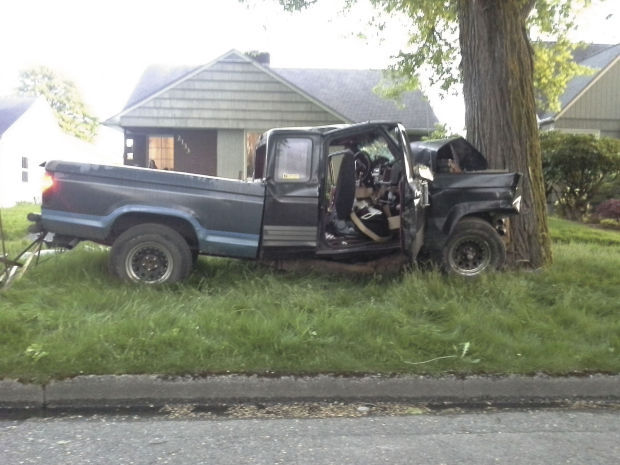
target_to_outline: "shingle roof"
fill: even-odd
[[[582,49],[574,52],[575,60],[579,64],[593,69],[595,72],[586,76],[578,76],[574,78],[568,83],[565,91],[560,98],[561,108],[562,110],[581,93],[597,76],[601,71],[609,66],[620,54],[620,44],[611,45],[607,44],[594,44]],[[541,116],[541,120],[550,119],[558,113],[547,113]]]
[[[36,98],[18,97],[9,97],[5,98],[0,98],[0,136],[4,134],[30,107],[36,100]]]
[[[301,69],[283,69],[265,68],[270,72],[277,75],[282,79],[312,98],[353,122],[361,122],[369,120],[390,120],[402,122],[409,129],[432,129],[437,119],[430,105],[420,91],[405,93],[398,103],[380,97],[372,90],[382,79],[382,72],[378,70]],[[202,68],[204,66],[150,66],[143,74],[125,106],[123,112],[138,105],[145,100]],[[115,117],[108,119],[109,123],[115,124]]]
[[[610,44],[589,44],[577,47],[572,53],[574,59],[577,63],[581,62],[614,46]]]
[[[181,79],[189,74],[193,71],[199,68],[199,66],[176,66],[152,65],[147,68],[142,75],[137,85],[128,100],[123,110],[125,110],[137,104],[176,81]]]
[[[407,127],[413,129],[432,129],[434,124],[438,121],[428,101],[420,91],[406,92],[398,103],[381,97],[374,92],[374,88],[381,82],[383,74],[381,70],[306,69],[297,69],[275,68],[273,71],[292,84],[354,122],[361,122],[369,120],[381,120],[400,121]]]

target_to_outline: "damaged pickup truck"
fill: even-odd
[[[52,245],[71,248],[83,239],[110,246],[109,269],[125,281],[150,284],[171,283],[188,277],[199,254],[269,261],[306,258],[348,263],[373,260],[396,254],[414,261],[421,249],[428,251],[445,271],[470,276],[501,267],[505,259],[505,218],[519,212],[518,173],[487,171],[485,159],[462,139],[410,144],[405,130],[399,123],[370,123],[309,128],[272,129],[263,134],[256,149],[253,180],[242,181],[153,169],[51,161],[45,165],[47,181],[42,198],[41,214],[30,214],[31,231],[48,232]]]

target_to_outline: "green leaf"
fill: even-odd
[[[43,66],[22,70],[19,75],[19,86],[17,90],[19,95],[45,98],[53,110],[58,120],[59,125],[63,131],[74,136],[87,141],[92,141],[96,135],[99,122],[95,117],[89,114],[76,86],[72,81],[63,79],[51,69]]]

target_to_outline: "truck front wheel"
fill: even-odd
[[[505,245],[496,230],[487,222],[478,218],[465,218],[456,225],[445,246],[441,253],[441,267],[448,273],[466,276],[475,276],[485,271],[499,269],[504,265],[506,254]]]
[[[177,232],[169,227],[158,224],[142,224],[133,227],[122,233],[114,242],[110,252],[109,263],[110,271],[124,281],[146,284],[160,284],[177,282],[187,277],[191,271],[192,265],[192,256],[191,251],[185,239]]]

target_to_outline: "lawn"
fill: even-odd
[[[45,258],[0,295],[0,377],[40,381],[83,374],[157,373],[168,374],[239,373],[341,373],[407,373],[430,374],[453,373],[537,373],[563,374],[620,371],[620,234],[554,219],[550,223],[554,246],[554,266],[538,272],[515,271],[490,274],[471,280],[418,271],[381,276],[344,276],[325,273],[279,272],[253,262],[202,257],[188,281],[167,288],[146,288],[123,284],[107,273],[107,250],[85,242],[77,250]],[[21,238],[26,226],[24,216],[33,206],[2,210],[8,245],[13,252],[27,243]]]

